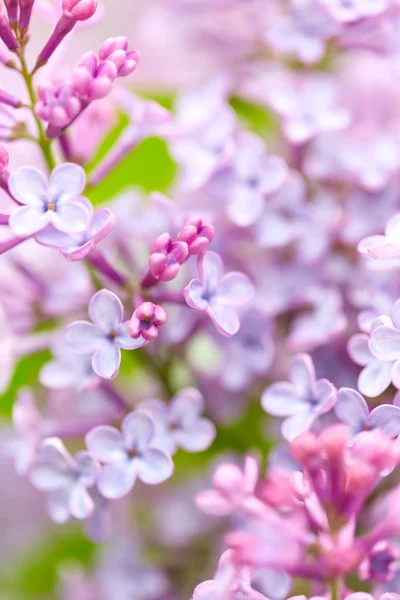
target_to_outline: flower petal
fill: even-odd
[[[21,167],[11,172],[8,182],[9,189],[13,197],[22,204],[38,208],[43,208],[48,199],[48,188],[46,179],[39,169],[32,167]]]
[[[65,333],[65,338],[67,343],[75,352],[84,353],[90,353],[95,352],[98,348],[104,344],[105,337],[98,327],[87,321],[77,321],[67,326]]]
[[[136,468],[133,460],[128,460],[122,463],[114,465],[108,465],[104,467],[100,473],[97,486],[102,495],[106,498],[115,499],[123,497],[130,492],[134,485],[136,480]]]
[[[53,170],[50,178],[49,187],[50,198],[56,203],[60,200],[66,200],[80,195],[85,187],[86,181],[86,176],[82,167],[74,163],[63,163]]]
[[[116,341],[119,346],[124,349],[131,350],[141,347],[148,342],[141,336],[137,338],[132,338],[128,333],[128,322],[124,322],[120,327],[119,326],[117,331],[118,335],[116,337]]]
[[[229,337],[235,334],[239,331],[240,327],[240,322],[238,317],[235,312],[231,309],[214,303],[212,307],[208,309],[208,313],[211,319],[219,332],[224,336]]]
[[[95,373],[101,377],[108,379],[114,378],[118,373],[121,360],[121,352],[118,346],[112,341],[105,340],[92,357],[92,366]]]
[[[179,429],[175,431],[175,438],[178,445],[188,452],[200,452],[206,450],[212,443],[216,435],[216,430],[214,425],[210,420],[203,418],[199,419],[190,427]]]
[[[70,518],[70,513],[68,501],[69,501],[69,488],[59,490],[50,492],[47,499],[47,508],[49,515],[53,521],[59,524],[66,523]]]
[[[254,294],[254,285],[248,276],[240,272],[229,272],[223,277],[217,290],[217,297],[219,302],[225,306],[234,307],[243,305],[250,301]]]
[[[136,410],[130,413],[123,419],[121,427],[125,440],[126,446],[130,449],[136,449],[140,452],[143,452],[149,444],[153,437],[155,432],[154,422],[150,416],[144,412]]]
[[[374,330],[371,335],[369,345],[372,354],[377,358],[381,360],[388,361],[396,360],[400,358],[400,330],[391,327],[381,326]]]
[[[257,190],[244,183],[237,183],[234,188],[231,194],[231,198],[227,208],[227,212],[229,217],[233,223],[240,227],[246,227],[256,222],[263,212],[265,202],[262,194]]]
[[[201,492],[197,494],[195,500],[197,505],[201,510],[207,514],[210,514],[218,516],[223,516],[228,515],[232,513],[232,507],[231,503],[216,490],[207,490]]]
[[[71,515],[77,519],[81,520],[85,519],[90,516],[94,509],[94,503],[91,497],[85,488],[78,484],[72,486],[70,491],[68,505]]]
[[[116,221],[115,215],[108,209],[101,209],[93,215],[91,223],[89,227],[89,232],[90,236],[96,244],[106,237],[110,231],[114,228]]]
[[[57,438],[48,438],[40,444],[38,451],[37,459],[30,472],[30,481],[36,488],[47,491],[53,491],[62,489],[71,483],[72,474],[75,466],[72,458],[65,448],[62,442]]]
[[[307,396],[314,392],[316,381],[315,370],[313,362],[311,358],[308,354],[302,353],[294,356],[291,362],[289,373],[290,373],[290,380],[293,382],[297,389],[300,395]]]
[[[184,290],[185,299],[188,305],[192,308],[199,310],[206,310],[208,306],[208,300],[203,297],[204,296],[205,288],[202,282],[198,279],[193,279]]]
[[[288,416],[296,414],[299,410],[303,412],[307,404],[304,398],[298,395],[298,391],[295,385],[289,382],[276,382],[267,388],[262,395],[261,402],[263,409],[268,413],[275,416]]]
[[[337,417],[351,428],[353,435],[361,431],[367,419],[369,412],[367,403],[361,395],[353,389],[344,387],[338,390],[337,401],[334,410]]]
[[[87,433],[85,439],[86,445],[91,454],[98,460],[105,463],[118,463],[124,460],[127,455],[125,442],[121,433],[116,428],[109,426],[97,426]]]
[[[89,315],[92,321],[101,328],[105,333],[109,333],[119,327],[123,318],[123,305],[119,298],[112,292],[106,289],[102,289],[93,295],[89,303],[88,310]]]
[[[90,214],[86,207],[83,203],[76,201],[69,201],[58,205],[56,211],[52,212],[52,222],[55,228],[66,233],[78,233],[84,231],[88,228],[90,221]]]
[[[75,460],[77,464],[79,471],[79,481],[83,486],[87,487],[91,487],[95,484],[99,470],[98,465],[90,454],[86,451],[79,451],[75,456]]]
[[[220,255],[214,252],[209,252],[204,253],[204,256],[199,258],[198,266],[201,279],[207,291],[211,294],[215,291],[223,275],[224,268],[222,259]]]
[[[22,237],[24,236],[28,236],[41,230],[49,223],[49,217],[48,212],[42,212],[34,206],[23,206],[16,209],[11,215],[9,221],[9,226],[15,234]]]
[[[198,416],[200,415],[204,408],[204,400],[203,396],[199,390],[193,387],[188,387],[179,391],[172,399],[169,406],[169,415],[171,421],[179,421],[192,423],[196,421]]]
[[[35,235],[35,238],[37,242],[45,246],[53,247],[58,248],[62,248],[63,246],[72,245],[75,241],[73,237],[66,233],[61,231],[57,230],[53,225],[49,224]]]
[[[393,362],[385,362],[375,359],[366,366],[361,372],[358,378],[358,388],[361,393],[369,397],[377,397],[387,389],[391,382]]]
[[[139,478],[145,483],[150,484],[157,484],[162,482],[169,478],[172,474],[174,469],[173,463],[171,459],[167,454],[160,450],[152,448],[150,448],[143,454],[141,458],[136,460],[137,473]]]
[[[382,404],[371,411],[366,424],[372,429],[378,429],[389,437],[397,437],[400,433],[400,408],[396,406],[386,404]]]
[[[365,334],[354,334],[349,340],[347,347],[348,353],[352,360],[357,364],[363,366],[368,365],[374,358],[369,348],[369,336]]]
[[[281,431],[284,438],[289,441],[293,439],[302,433],[310,428],[315,418],[312,412],[307,410],[293,415],[285,420],[282,425]]]

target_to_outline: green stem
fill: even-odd
[[[19,57],[21,65],[21,73],[26,85],[32,106],[32,113],[37,126],[39,137],[37,142],[41,149],[49,171],[52,171],[56,165],[51,148],[51,141],[46,136],[41,121],[36,115],[33,108],[36,102],[35,92],[33,86],[33,79],[32,75],[29,71],[24,57],[22,53]]]
[[[339,578],[335,578],[331,583],[331,600],[340,600],[340,580]]]

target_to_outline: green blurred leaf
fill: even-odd
[[[249,102],[237,97],[233,97],[230,101],[231,106],[235,111],[239,119],[243,122],[245,126],[263,137],[270,138],[277,136],[279,132],[279,122],[274,114],[265,107],[254,103]]]
[[[72,562],[87,566],[92,564],[96,549],[96,545],[85,537],[78,525],[73,525],[63,530],[59,527],[52,529],[48,535],[41,538],[39,543],[35,543],[35,548],[29,548],[26,554],[22,556],[20,560],[15,562],[10,570],[1,576],[0,587],[2,591],[8,590],[22,600],[38,599],[43,600],[55,597],[52,593],[57,583],[60,567]]]
[[[13,404],[17,393],[20,388],[24,386],[34,387],[37,386],[38,380],[38,373],[43,364],[52,358],[48,350],[42,350],[44,351],[21,358],[18,362],[8,390],[0,396],[0,416],[10,419],[11,417]]]

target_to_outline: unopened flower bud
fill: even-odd
[[[162,307],[151,302],[144,302],[135,310],[131,319],[128,325],[128,330],[130,337],[137,338],[141,336],[147,341],[151,341],[157,338],[158,334],[158,330],[160,326],[164,325],[167,319],[167,315],[165,311]]]
[[[123,77],[129,75],[135,70],[139,60],[139,53],[135,50],[128,50],[128,41],[126,37],[121,36],[114,38],[108,38],[102,45],[99,52],[99,58],[104,61],[110,61],[114,63],[117,68],[117,77]]]
[[[161,281],[169,281],[173,279],[178,275],[181,265],[186,259],[189,253],[188,247],[185,242],[173,242],[169,233],[164,233],[158,237],[153,246],[149,259],[149,268],[153,276]]]
[[[0,37],[8,48],[11,50],[15,50],[18,46],[18,43],[13,34],[11,30],[7,13],[4,3],[0,2]]]
[[[4,3],[6,7],[10,24],[13,25],[18,22],[18,0],[4,0]]]
[[[19,7],[20,11],[19,18],[19,25],[22,30],[27,30],[29,26],[33,7],[35,0],[19,0]]]
[[[179,240],[187,243],[189,249],[189,253],[195,255],[199,254],[205,251],[215,235],[215,231],[214,226],[204,223],[200,217],[190,217],[185,223],[178,235]]]
[[[319,438],[323,451],[328,460],[337,460],[342,456],[344,451],[347,446],[349,439],[349,431],[347,426],[342,424],[338,424],[330,426],[323,430]]]
[[[62,8],[64,15],[70,17],[76,21],[85,21],[92,17],[96,11],[98,7],[98,0],[63,0],[62,4]]]
[[[306,465],[307,464],[316,457],[318,457],[320,452],[320,444],[318,439],[316,435],[310,432],[304,432],[298,436],[290,442],[290,450],[292,455],[296,460],[302,464]]]

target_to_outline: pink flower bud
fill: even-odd
[[[189,254],[188,245],[184,242],[173,242],[169,233],[164,233],[158,237],[153,246],[149,259],[149,268],[153,276],[161,281],[169,281],[175,278],[178,274],[181,264],[185,261]]]
[[[147,341],[151,341],[157,338],[158,334],[158,328],[163,325],[164,325],[167,319],[167,315],[165,311],[162,307],[151,302],[144,302],[134,312],[132,317],[128,325],[128,329],[129,335],[134,338],[137,338],[141,336]]]
[[[11,50],[15,50],[18,46],[18,43],[13,34],[11,30],[6,9],[2,2],[0,2],[0,37],[8,48]]]
[[[18,22],[18,0],[4,0],[4,3],[7,9],[8,16],[10,24],[14,24]]]
[[[63,12],[65,16],[70,17],[76,21],[83,21],[87,20],[93,16],[97,9],[98,5],[98,0],[63,0],[62,5]]]
[[[329,460],[337,460],[342,456],[344,451],[347,446],[349,438],[349,431],[347,426],[342,424],[338,424],[330,426],[323,430],[319,438],[324,453]]]
[[[215,235],[215,230],[213,226],[208,224],[204,224],[200,217],[190,217],[187,221],[178,235],[179,240],[187,243],[189,249],[189,253],[195,255],[200,254],[205,251]]]
[[[19,7],[20,11],[19,18],[19,25],[21,29],[26,30],[28,29],[30,22],[33,6],[35,0],[19,0]]]
[[[114,63],[117,69],[117,77],[123,77],[129,75],[135,70],[139,60],[139,55],[137,51],[134,50],[128,51],[128,41],[126,37],[121,36],[116,38],[108,38],[101,46],[99,54],[99,58],[104,61],[110,61]]]
[[[0,146],[0,174],[4,172],[7,168],[9,163],[9,156],[7,151],[1,144]]]

